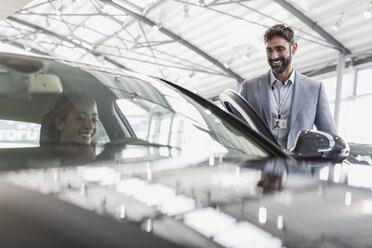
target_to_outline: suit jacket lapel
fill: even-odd
[[[263,108],[266,121],[268,125],[269,129],[271,129],[271,103],[269,95],[270,82],[270,70],[264,77],[257,82],[259,90],[261,105]]]
[[[303,98],[303,95],[305,91],[305,83],[301,76],[302,75],[297,72],[295,72],[295,76],[294,89],[291,109],[290,116],[290,130],[292,130],[292,128],[295,122],[297,115],[298,114],[301,107],[302,102]]]

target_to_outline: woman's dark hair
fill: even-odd
[[[283,38],[289,42],[291,45],[295,40],[294,32],[292,28],[283,24],[277,24],[267,29],[264,35],[264,42],[266,43],[271,40],[274,36],[278,36]]]
[[[53,109],[48,127],[48,133],[51,139],[59,140],[60,138],[60,131],[57,129],[56,124],[56,120],[59,119],[63,121],[65,121],[67,117],[68,114],[74,109],[76,105],[83,102],[83,103],[87,103],[96,104],[95,100],[91,97],[86,95],[75,93],[68,93],[70,94],[66,94],[62,95],[56,103]]]

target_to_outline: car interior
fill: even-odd
[[[111,121],[118,115],[113,115],[114,109],[106,107],[116,100],[114,95],[102,86],[94,76],[82,70],[76,70],[72,67],[46,60],[41,61],[30,58],[26,59],[13,56],[0,58],[0,80],[2,84],[0,88],[0,120],[4,123],[19,123],[13,126],[18,128],[24,125],[33,125],[37,127],[34,129],[38,137],[30,144],[25,144],[25,137],[30,133],[24,133],[22,137],[9,130],[5,130],[2,135],[7,135],[11,144],[0,149],[1,156],[3,160],[13,158],[7,163],[2,163],[3,168],[8,166],[14,169],[17,165],[10,165],[18,162],[31,157],[46,158],[51,156],[51,148],[42,144],[51,144],[57,141],[50,138],[47,131],[50,120],[51,111],[61,94],[79,91],[91,95],[96,100],[98,109],[105,109],[105,111],[99,111],[104,117],[105,123],[99,123],[99,131],[96,136],[94,142],[100,142],[101,147],[99,151],[103,150],[103,145],[111,140],[104,129],[109,128],[117,130],[110,135],[122,136],[120,132],[121,128],[116,128],[117,121]],[[85,87],[88,83],[93,85],[96,80],[96,87]],[[112,109],[112,114],[106,111]],[[18,149],[13,149],[15,144]],[[32,160],[27,162],[32,164]],[[117,137],[110,137],[114,139]]]

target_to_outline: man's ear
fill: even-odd
[[[64,126],[64,121],[63,121],[59,118],[58,117],[55,121],[55,125],[56,127],[59,131],[63,130]]]
[[[294,42],[291,47],[291,53],[293,56],[296,52],[298,47],[298,43],[296,42]]]

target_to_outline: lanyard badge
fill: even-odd
[[[289,97],[289,92],[292,86],[291,84],[289,88],[285,93],[283,101],[280,101],[280,92],[278,87],[278,99],[277,98],[273,91],[275,100],[278,106],[278,118],[273,118],[273,129],[278,130],[284,130],[288,128],[288,119],[282,117],[281,111],[282,107],[288,99]],[[274,88],[272,85],[272,89],[274,90]]]
[[[287,129],[287,119],[274,119],[273,128],[276,129]]]

